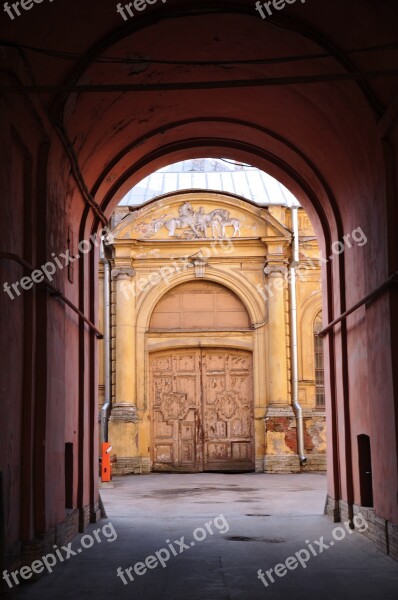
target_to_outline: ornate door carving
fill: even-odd
[[[252,380],[252,358],[249,352],[222,349],[206,350],[197,349],[158,352],[150,356],[150,376],[152,411],[153,471],[182,471],[191,472],[207,470],[253,470],[254,463]]]
[[[253,400],[252,395],[252,356],[250,352],[221,349],[204,350],[202,356],[202,388],[203,420],[204,470],[254,470]]]
[[[183,471],[192,472],[201,470],[202,456],[201,440],[199,429],[201,408],[200,403],[201,396],[200,387],[200,351],[196,349],[156,353],[150,357],[151,394],[152,408],[153,469],[159,471]]]

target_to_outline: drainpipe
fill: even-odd
[[[307,459],[304,453],[304,429],[302,408],[299,402],[298,375],[298,357],[297,334],[297,309],[296,286],[296,267],[299,263],[299,243],[298,220],[298,209],[292,207],[291,210],[292,221],[293,239],[292,251],[293,259],[290,265],[289,289],[290,295],[290,317],[291,339],[291,368],[292,378],[291,382],[292,386],[292,405],[296,418],[298,454],[301,465],[306,465]]]
[[[100,260],[104,267],[104,285],[103,298],[104,320],[103,328],[104,334],[104,404],[101,410],[101,443],[108,442],[108,423],[112,406],[111,391],[111,302],[111,276],[110,263],[106,255],[106,248],[102,239],[100,251]]]

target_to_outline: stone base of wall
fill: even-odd
[[[35,560],[39,560],[48,553],[54,552],[53,546],[62,547],[72,541],[81,530],[79,524],[87,521],[88,525],[90,514],[92,511],[89,506],[80,509],[67,510],[65,516],[65,520],[56,526],[50,528],[44,535],[25,542],[19,542],[13,545],[8,551],[6,558],[6,567],[9,572],[19,569],[23,566],[30,566]],[[0,582],[0,591],[6,591],[10,589],[2,579]],[[38,579],[43,575],[33,573],[30,582]]]
[[[394,559],[398,560],[398,525],[387,521],[387,529],[388,551],[389,555]]]
[[[57,544],[59,543],[58,540],[64,539],[65,542],[68,543],[73,540],[75,536],[79,533],[79,509],[68,509],[66,512],[65,521],[57,526],[56,530]]]
[[[345,500],[336,501],[329,496],[327,496],[327,500],[325,509],[325,513],[333,518],[335,522],[344,522],[352,520],[353,515],[353,511]]]
[[[84,531],[84,530],[91,521],[91,507],[88,505],[80,509],[79,514],[79,531]]]
[[[145,457],[117,457],[112,463],[112,475],[116,476],[136,474],[146,474],[150,473],[151,469],[150,459]]]
[[[345,522],[349,520],[352,520],[353,515],[353,511],[349,504],[344,500],[340,500],[339,503],[340,521]]]
[[[334,522],[339,522],[340,520],[340,508],[339,501],[335,500],[329,496],[327,496],[327,498],[325,508],[325,514],[326,514],[330,517],[331,517]]]
[[[291,406],[281,407],[269,406],[264,420],[266,445],[265,472],[291,472],[326,471],[325,418],[324,414],[320,414],[307,411],[304,421],[305,454],[307,458],[306,466],[300,466],[297,454],[297,420]]]
[[[326,471],[326,455],[322,454],[313,454],[307,456],[307,466],[301,466],[297,455],[293,454],[276,454],[255,458],[255,472],[260,473],[295,473],[313,471]],[[112,473],[115,476],[147,474],[151,472],[151,466],[150,459],[145,457],[119,457],[112,462]]]
[[[6,552],[3,546],[1,549],[2,553],[1,560],[1,567],[2,571],[7,568],[9,572],[20,567],[21,563],[22,547],[22,542],[18,541],[8,547]],[[5,591],[9,589],[5,581],[0,576],[0,591]]]
[[[258,473],[263,473],[265,470],[265,457],[260,457],[262,458],[256,458],[255,461],[255,472]]]
[[[101,509],[99,503],[97,503],[93,506],[91,506],[91,511],[90,522],[93,523],[97,523],[102,518],[101,513]]]
[[[381,550],[395,559],[398,560],[398,525],[392,523],[382,518],[376,514],[373,508],[363,507],[355,505],[353,507],[354,516],[355,515],[361,514],[368,524],[368,528],[362,533],[367,537]]]
[[[306,465],[301,467],[302,472],[315,471],[327,471],[327,461],[326,454],[320,453],[322,454],[306,454],[307,461]]]
[[[368,526],[367,529],[360,532],[369,539],[382,551],[398,561],[398,524],[394,524],[377,515],[373,508],[365,507],[354,505],[351,508],[345,500],[336,501],[328,496],[326,506],[325,512],[334,519],[335,522],[340,521],[344,522],[350,519],[350,513],[354,519],[356,515],[360,515],[365,519]]]
[[[81,529],[79,523],[86,520],[85,515],[90,514],[90,507],[88,506],[81,511],[77,509],[67,510],[64,521],[56,526],[51,528],[42,537],[31,540],[22,544],[20,558],[21,564],[25,564],[30,565],[34,560],[38,560],[45,554],[53,551],[53,546],[56,545],[60,547],[66,545],[74,539]]]
[[[301,470],[300,462],[298,456],[294,454],[288,455],[285,454],[281,455],[268,455],[264,457],[264,473],[299,473]]]

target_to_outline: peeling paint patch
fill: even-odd
[[[305,427],[305,446],[307,450],[312,452],[319,453],[326,453],[326,423],[324,417],[314,417],[312,418],[304,419]]]

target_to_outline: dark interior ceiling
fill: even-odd
[[[77,3],[58,0],[51,5],[45,1],[6,26],[1,38],[19,47],[6,49],[7,57],[23,53],[28,69],[21,77],[26,88],[20,91],[20,84],[9,83],[15,93],[28,93],[44,106],[50,120],[74,151],[89,191],[107,213],[134,183],[157,168],[183,158],[208,155],[235,158],[259,166],[286,184],[315,218],[314,207],[315,196],[320,204],[315,211],[331,218],[330,199],[343,191],[347,198],[358,189],[358,178],[372,188],[376,176],[374,138],[396,93],[398,77],[397,9],[395,0],[380,2],[357,0],[310,0],[289,5],[266,21],[254,10],[254,1],[205,1],[167,0],[166,4],[158,2],[126,23],[116,12],[116,3],[93,0]]]

